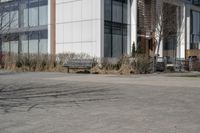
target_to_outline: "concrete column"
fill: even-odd
[[[48,54],[52,53],[51,52],[51,2],[48,2]]]
[[[135,46],[137,49],[137,0],[131,0],[130,3],[131,8],[130,6],[131,16],[131,25],[130,23],[131,28],[131,32],[130,36],[131,34],[131,40],[130,38],[131,42],[131,48],[130,46],[128,51],[131,53],[132,48],[132,44],[135,43],[136,46]]]
[[[178,26],[177,33],[177,50],[176,54],[177,52],[176,57],[177,59],[184,60],[185,58],[186,42],[186,6],[183,2],[180,6],[180,7],[177,8],[177,28]]]
[[[127,11],[128,20],[128,24],[127,27],[128,25],[127,30],[127,54],[130,55],[132,51],[131,52],[132,47],[131,49],[132,45],[131,38],[131,25],[130,27],[131,23],[131,0],[128,0],[128,1],[127,5],[128,4],[127,8],[128,6]]]
[[[56,1],[54,0],[52,0],[48,2],[48,53],[51,54],[55,54],[56,52]]]
[[[163,57],[163,40],[161,36],[161,40],[159,48],[159,51],[158,51],[159,39],[160,38],[159,31],[155,31],[155,34],[157,43],[155,53],[156,51],[155,55],[156,53],[157,55],[157,50],[159,55],[159,57]],[[157,20],[160,16],[160,22],[162,20],[161,16],[162,18],[162,7],[163,1],[161,0],[156,0],[156,17],[158,17]],[[160,28],[160,24],[159,26],[158,24],[159,27],[158,28],[157,26],[157,30],[161,30],[159,28]],[[161,24],[163,23],[159,22],[157,22]],[[160,15],[159,17],[159,13],[161,13]]]
[[[179,16],[180,20],[180,31],[179,29],[180,33],[180,38],[179,43],[180,41],[179,46],[179,55],[177,55],[179,59],[184,60],[185,58],[185,56],[186,52],[185,54],[186,46],[186,5],[184,4],[182,4],[180,10],[180,18]]]
[[[190,5],[187,4],[186,7],[186,50],[190,50],[190,27],[191,23],[190,16]]]
[[[177,36],[176,40],[177,38],[177,43],[173,45],[176,45],[176,50],[175,48],[176,52],[176,56],[175,54],[176,58],[176,59],[180,59],[181,44],[181,39],[182,35],[181,37],[182,33],[182,23],[181,25],[182,21],[182,16],[184,13],[180,11],[182,11],[182,7],[180,7],[183,5],[178,6],[176,10],[176,14],[177,28]]]
[[[100,18],[101,16],[100,21],[101,19],[100,24],[100,28],[101,26],[100,30],[101,34],[100,32],[101,38],[100,36],[101,40],[100,38],[101,51],[100,54],[100,58],[103,58],[104,56],[104,3],[105,1],[104,0],[100,0],[101,5],[100,8]]]
[[[159,56],[159,57],[163,57],[163,41],[162,39],[160,43],[159,54],[158,52]],[[157,46],[156,50],[158,48]]]

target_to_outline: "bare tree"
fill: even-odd
[[[4,34],[8,32],[10,30],[10,26],[16,22],[17,20],[18,22],[18,18],[16,17],[17,13],[12,13],[10,10],[9,12],[7,8],[6,10],[6,7],[2,5],[0,5],[0,34]]]
[[[15,36],[11,36],[9,35],[14,28],[18,25],[18,12],[13,11],[9,10],[12,9],[7,5],[5,5],[5,3],[0,2],[0,42],[1,40],[0,45],[1,50],[2,48],[1,49],[2,45],[2,41],[8,41],[12,38],[15,38]],[[0,51],[1,53],[2,51],[2,50]]]
[[[161,47],[161,42],[165,39],[169,38],[171,36],[177,36],[178,30],[177,17],[177,6],[168,3],[164,3],[164,1],[162,0],[159,1],[161,2],[157,4],[157,10],[155,14],[154,32],[156,34],[152,37],[156,40],[157,48],[155,52],[157,57],[159,55],[160,45]]]

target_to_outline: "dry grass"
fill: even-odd
[[[124,56],[121,58],[117,60],[118,59],[103,59],[101,63],[96,65],[96,66],[91,69],[92,73],[101,74],[119,74],[123,75],[138,74],[143,74],[150,73],[150,59],[144,55],[140,54],[139,56],[139,54],[135,56],[137,57],[131,58],[133,57]]]
[[[1,68],[6,69],[4,70],[19,71],[23,71],[23,72],[27,71],[36,72],[34,71],[63,72],[67,72],[67,69],[63,67],[63,62],[64,64],[65,60],[72,59],[85,59],[92,58],[86,54],[77,54],[69,53],[67,54],[60,54],[55,56],[49,55],[41,55],[31,54],[33,55],[19,54],[21,55],[15,54],[5,55],[2,59],[0,64]],[[107,58],[103,59],[90,70],[91,73],[98,74],[116,74],[127,75],[139,73],[148,73],[149,65],[149,59],[145,57],[147,56],[142,55],[138,55],[134,58],[133,58],[126,56],[123,57],[118,59],[109,59]],[[69,71],[75,73],[79,71],[80,70],[72,70],[74,71]]]
[[[54,57],[47,55],[39,55],[31,54],[33,55],[19,54],[21,55],[16,54],[12,54],[10,55],[5,55],[2,59],[1,67],[4,69],[14,71],[33,71],[31,72],[38,71],[55,71],[55,69],[58,70],[60,69],[59,64],[54,61]]]
[[[63,65],[66,60],[73,59],[83,59],[92,58],[86,54],[80,54],[68,53],[66,54],[59,54],[55,56],[51,55],[43,54],[40,55],[36,54],[5,54],[5,55],[1,57],[0,64],[0,68],[2,69],[14,71],[24,71],[22,72],[28,71],[35,72],[35,71],[61,72],[67,72],[67,69],[63,67]],[[75,72],[77,71],[72,71]]]

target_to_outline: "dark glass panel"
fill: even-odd
[[[29,0],[29,8],[38,7],[39,5],[39,1],[37,0]]]
[[[123,6],[122,8],[122,3],[117,1],[113,1],[112,6],[112,20],[113,22],[117,22],[122,23],[122,10]]]
[[[44,31],[40,31],[39,34],[39,38],[42,39],[47,39],[48,37],[48,31],[46,30],[42,30]]]
[[[33,31],[29,33],[29,40],[39,39],[38,38],[39,32],[37,31]]]
[[[39,6],[49,5],[48,4],[48,0],[39,0]]]
[[[195,11],[191,11],[191,39],[190,48],[193,49],[199,49],[200,47],[200,12]]]
[[[111,1],[113,0],[105,0],[105,11],[104,9],[105,20],[111,21],[112,19],[112,10],[111,12],[112,8],[111,6],[112,6],[111,2],[112,3]]]
[[[112,47],[111,34],[105,33],[104,38],[104,56],[107,57],[112,57],[112,53],[111,55],[112,51]]]

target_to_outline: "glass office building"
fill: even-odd
[[[153,4],[147,0],[0,0],[0,51],[3,53],[42,54],[79,53],[77,54],[84,53],[90,55],[91,57],[102,58],[106,57],[117,58],[122,56],[131,54],[132,45],[135,44],[136,48],[141,44],[146,49],[151,49],[152,51],[144,51],[153,55],[152,48],[157,41],[148,41],[154,39],[153,35],[156,35],[156,31],[149,25],[153,20],[153,15],[148,11],[158,11],[161,0],[151,0]],[[199,50],[200,48],[199,44],[200,24],[200,11],[199,0],[187,0],[181,1],[175,0],[172,2],[167,2],[177,6],[177,13],[180,12],[177,16],[177,30],[173,33],[180,33],[179,37],[167,39],[168,46],[161,44],[159,56],[164,57],[164,50],[176,50],[176,57],[183,59],[191,55],[186,52],[195,49]],[[151,31],[145,32],[141,34],[139,32],[141,27],[150,27]],[[141,41],[137,38],[139,37],[145,38]],[[139,4],[142,10],[138,11]],[[140,19],[144,17],[145,19]]]
[[[46,54],[48,49],[48,0],[13,0],[9,1],[4,1],[0,3],[1,17],[1,37],[0,48],[3,53],[11,53],[36,54]]]

